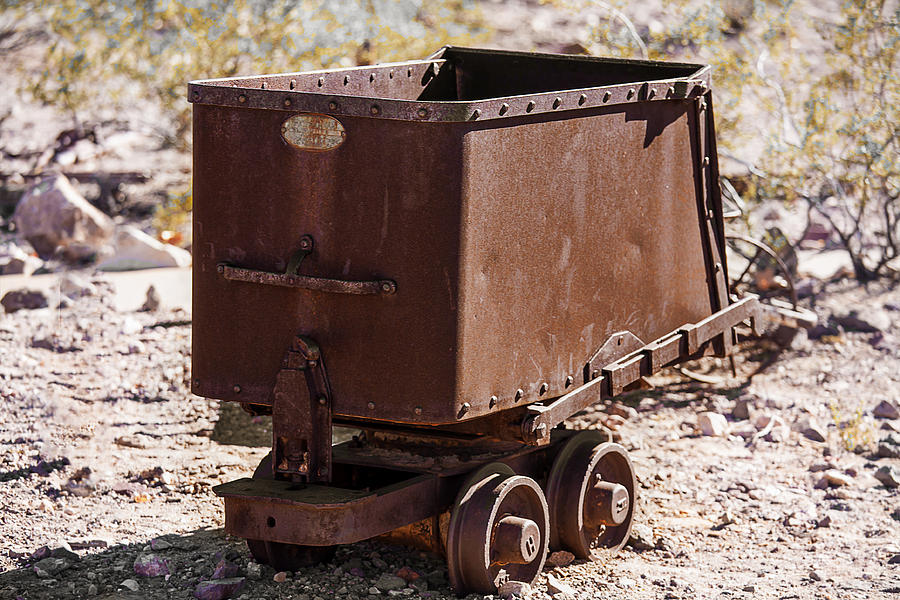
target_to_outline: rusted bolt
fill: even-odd
[[[283,102],[284,106],[287,107],[291,106],[292,103],[291,99],[287,98],[285,98]]]
[[[574,381],[574,378],[571,376],[567,376],[565,380],[565,387],[568,387],[572,385]]]
[[[234,385],[233,387],[233,391],[235,394],[239,394],[241,391],[241,386],[239,385]]]
[[[375,115],[381,114],[380,113],[380,107],[377,105],[372,105],[370,109],[370,114]]]
[[[417,113],[418,117],[422,118],[426,118],[428,114],[428,110],[423,107],[418,109]]]
[[[396,283],[389,281],[384,281],[381,286],[382,291],[387,294],[391,294],[395,293],[396,289]]]
[[[327,404],[327,397],[323,395],[319,395],[318,400],[319,405],[324,406]]]
[[[555,110],[556,109],[560,106],[562,102],[561,98],[557,97],[556,97],[553,102],[552,106]]]
[[[501,116],[505,114],[509,109],[509,104],[507,103],[502,103],[498,111]]]
[[[702,162],[703,166],[708,166],[710,162],[710,160],[708,156],[705,156]]]
[[[375,74],[373,73],[371,73],[369,77],[370,84],[371,83],[375,81]]]
[[[600,376],[600,370],[596,369],[593,369],[591,373],[591,379],[595,379]]]
[[[675,95],[675,90],[674,86],[669,86],[667,92],[668,96],[672,96]]]
[[[414,408],[414,413],[417,415],[421,415],[423,411],[421,407],[418,406]]]
[[[193,96],[194,100],[199,100],[201,96],[199,91],[195,90],[194,92],[193,90]]]
[[[407,70],[407,77],[411,77],[412,75],[412,69],[410,66]]]
[[[262,82],[264,83],[261,83],[260,88],[261,89],[265,90],[268,87],[266,82]]]
[[[312,245],[312,239],[308,236],[303,236],[300,241],[299,246],[300,244],[300,249],[305,250],[309,250]]]
[[[721,263],[715,263],[715,272],[719,272],[722,270],[722,266]]]
[[[238,101],[241,103],[245,103],[247,99],[245,95],[244,94],[240,94],[238,98]]]
[[[318,80],[318,86],[321,87],[324,85],[324,77],[320,77]]]
[[[535,102],[530,100],[526,107],[526,112],[532,112],[535,107]]]
[[[371,401],[367,403],[367,406],[369,410],[374,410],[375,408],[375,403]]]
[[[547,425],[544,423],[542,423],[534,429],[534,433],[537,439],[542,439],[546,436],[547,432]]]
[[[628,98],[626,99],[631,99],[635,94],[635,90],[632,88],[630,88],[627,93],[626,97]]]
[[[338,103],[334,101],[330,101],[328,105],[329,109],[332,110],[336,110],[338,107]]]
[[[653,98],[656,94],[656,92],[655,88],[650,88],[648,92],[648,99]]]
[[[293,90],[293,88],[294,90],[296,85],[296,81],[295,79],[291,79],[289,83],[289,89]]]
[[[579,97],[578,102],[579,105],[583,105],[586,101],[587,100],[587,96],[585,94],[581,94]]]
[[[541,384],[539,393],[542,395],[548,391],[549,389],[549,384],[545,382]]]
[[[496,395],[492,395],[489,400],[489,407],[493,409],[496,405],[498,401],[498,397]]]
[[[480,118],[481,114],[481,110],[479,109],[475,109],[472,114],[472,119],[474,120]]]
[[[515,400],[517,401],[521,399],[524,395],[524,391],[520,388],[516,390],[515,395]]]
[[[464,402],[461,406],[459,413],[461,415],[465,414],[470,411],[471,406],[469,402]]]
[[[707,104],[705,99],[701,99],[700,103],[699,104],[699,110],[701,111],[705,111],[707,107]]]
[[[315,368],[317,365],[317,361],[315,360],[309,360],[308,363],[307,363],[310,368]]]
[[[218,265],[217,268],[217,272],[220,274],[224,273],[225,268],[224,265]]]
[[[611,95],[608,91],[603,94],[602,100],[604,103],[609,101]]]
[[[350,80],[350,79],[349,75],[345,75],[345,76],[343,80],[343,84],[345,85],[349,84]]]
[[[388,74],[389,78],[392,79],[393,79],[394,75],[394,71],[392,70],[390,70]]]

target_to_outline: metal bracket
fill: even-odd
[[[330,482],[332,473],[332,395],[321,352],[317,344],[309,338],[298,335],[283,359],[281,368],[277,375],[274,391],[273,416],[273,467],[275,475],[307,482]]]
[[[522,440],[526,443],[532,445],[547,445],[550,440],[550,430],[573,414],[591,405],[599,399],[600,384],[604,381],[604,377],[597,377],[546,405],[532,404],[527,407],[527,413],[522,422]],[[584,393],[594,389],[598,394],[590,394]]]
[[[583,376],[586,383],[600,376],[602,367],[644,346],[643,342],[635,335],[629,331],[622,331],[612,334],[585,364]]]

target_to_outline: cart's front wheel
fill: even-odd
[[[333,558],[337,546],[309,546],[253,539],[247,539],[248,549],[255,560],[260,563],[267,564],[279,571],[295,571],[299,568],[327,562]],[[274,479],[271,452],[262,460],[254,472],[253,479]]]
[[[531,478],[517,475],[505,464],[491,463],[477,470],[461,489],[451,513],[447,542],[448,571],[451,585],[458,594],[473,592],[491,595],[506,580],[532,583],[540,573],[545,561],[548,546],[549,516],[546,500],[538,484]]]
[[[595,431],[586,431],[573,436],[560,451],[553,463],[546,486],[552,524],[550,548],[570,550],[579,559],[598,559],[602,549],[616,551],[625,545],[629,537],[633,518],[636,498],[636,483],[632,464],[624,448],[617,444],[605,442],[603,435]]]

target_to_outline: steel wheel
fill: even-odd
[[[597,560],[602,549],[617,551],[627,542],[631,529],[636,499],[636,484],[632,464],[624,448],[617,444],[605,442],[603,435],[595,431],[586,431],[575,435],[565,445],[555,459],[549,475],[546,488],[551,517],[551,548],[570,550],[577,558]]]
[[[253,539],[246,539],[247,545],[251,554],[257,562],[269,565],[279,571],[295,571],[299,568],[313,565],[329,561],[335,555],[336,546],[309,546]],[[271,452],[262,460],[254,472],[253,479],[274,479]]]
[[[505,464],[491,463],[477,470],[461,489],[451,513],[447,542],[448,571],[451,585],[458,594],[473,592],[484,594],[495,593],[499,585],[508,580],[532,583],[542,570],[547,555],[549,526],[549,513],[544,495],[537,483],[531,478],[517,475]]]

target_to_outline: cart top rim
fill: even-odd
[[[591,110],[601,107],[651,101],[681,100],[701,97],[711,88],[711,67],[697,64],[576,55],[523,52],[446,46],[424,59],[374,65],[244,77],[219,78],[193,81],[188,84],[188,101],[195,104],[266,110],[275,110],[422,122],[459,122],[504,119],[518,116]],[[442,77],[447,79],[467,61],[481,59],[511,64],[515,67],[538,66],[548,69],[559,68],[580,71],[577,85],[562,85],[557,89],[460,99],[431,98],[426,93],[416,98],[403,98],[389,92],[395,76],[399,86],[403,79],[418,82],[423,88]],[[594,71],[605,67],[641,73],[643,77],[602,85],[584,85]]]

